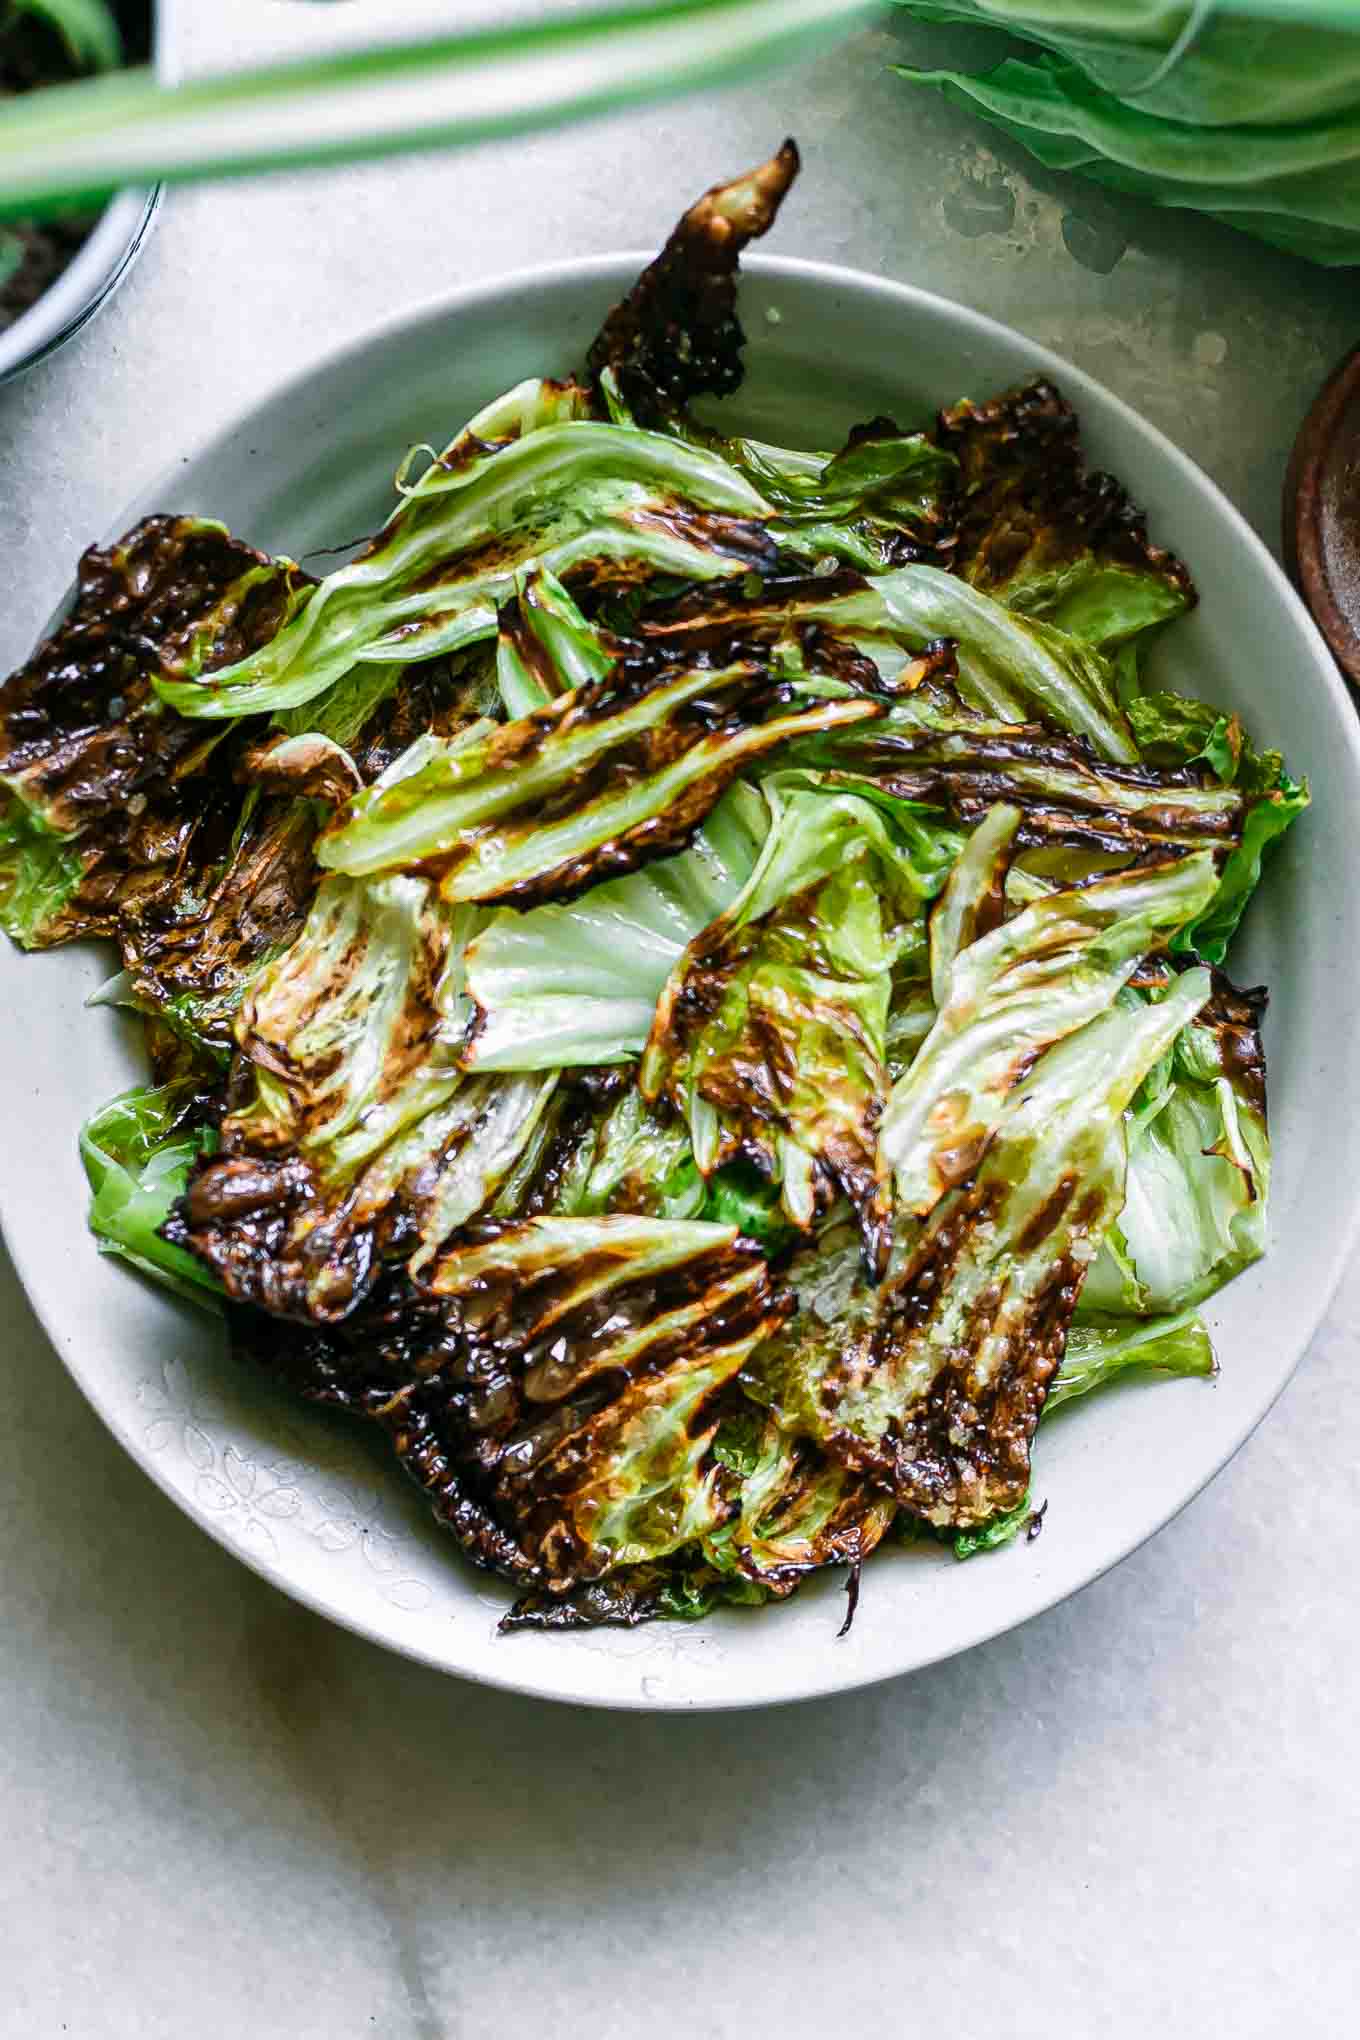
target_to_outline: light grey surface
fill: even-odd
[[[1358,1271],[1281,1405],[1228,1471],[1152,1545],[1074,1602],[964,1659],[869,1693],[760,1717],[645,1720],[566,1712],[453,1684],[355,1642],[293,1607],[211,1545],[122,1457],[57,1365],[8,1278],[1,1292],[0,1589],[4,1597],[0,2033],[20,2035],[349,2035],[713,2033],[966,2030],[1013,2035],[1338,2035],[1349,2030],[1357,1985],[1355,1540],[1360,1429],[1352,1383],[1360,1335]],[[809,156],[782,245],[927,284],[992,312],[1077,359],[1191,450],[1272,540],[1282,458],[1309,394],[1360,323],[1353,278],[1323,277],[1209,226],[1132,210],[1035,172],[983,130],[878,74],[897,39],[877,33],[806,75],[685,109],[450,161],[177,199],[119,301],[70,350],[0,396],[0,530],[6,568],[0,658],[20,654],[68,576],[72,553],[176,453],[342,337],[435,288],[543,258],[653,240],[689,188],[759,153],[791,125]],[[197,47],[276,32],[280,10],[234,0],[230,27],[193,24]],[[1124,233],[1131,245],[1107,274],[1076,263],[1067,244],[1105,262]]]

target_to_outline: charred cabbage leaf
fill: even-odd
[[[678,1551],[720,1526],[732,1511],[728,1471],[711,1454],[725,1388],[786,1309],[772,1291],[763,1257],[726,1227],[618,1216],[598,1219],[544,1219],[484,1228],[439,1258],[430,1281],[434,1294],[453,1307],[461,1353],[450,1369],[387,1417],[398,1451],[417,1472],[426,1422],[453,1456],[461,1449],[498,1520],[513,1533],[532,1573],[549,1586],[567,1586]]]
[[[1128,715],[1145,757],[1198,769],[1239,793],[1242,805],[1242,818],[1216,894],[1197,920],[1184,931],[1176,946],[1218,965],[1224,960],[1230,940],[1260,879],[1265,854],[1310,803],[1308,784],[1292,780],[1278,751],[1256,752],[1237,718],[1188,697],[1152,692],[1128,703]]]
[[[792,567],[815,566],[820,573],[833,561],[871,574],[918,559],[948,565],[954,537],[950,519],[957,462],[925,432],[905,432],[886,417],[855,428],[844,448],[834,453],[803,451],[745,437],[728,437],[680,413],[664,422],[681,437],[717,453],[750,481],[772,508],[769,534]],[[614,423],[635,423],[609,371],[602,377],[602,392]]]
[[[205,835],[196,847],[204,861],[192,879],[124,910],[118,931],[127,987],[125,1002],[162,1020],[194,1046],[216,1056],[227,1057],[233,1045],[233,1022],[248,983],[265,961],[288,947],[301,927],[318,880],[312,854],[317,825],[315,811],[307,801],[284,797],[243,803],[235,827],[218,857],[208,861]],[[224,811],[217,826],[225,832],[229,815]]]
[[[729,395],[741,384],[743,333],[737,317],[738,264],[745,246],[768,231],[800,167],[797,145],[789,138],[772,158],[740,177],[709,189],[683,216],[656,260],[646,269],[628,296],[611,312],[590,351],[586,367],[596,381],[608,370],[627,404],[648,424],[684,408],[696,395]]]
[[[878,1156],[878,1123],[888,1091],[885,1038],[893,966],[907,946],[923,946],[922,905],[936,874],[921,875],[879,811],[858,798],[784,780],[776,774],[764,782],[775,819],[748,885],[728,909],[691,941],[661,995],[638,1079],[645,1097],[665,1096],[686,1116],[697,1163],[705,1177],[739,1158],[780,1186],[783,1209],[792,1224],[806,1231],[843,1194],[859,1214],[869,1264],[879,1273],[886,1264],[890,1226],[888,1182]]]
[[[1007,1113],[1011,1090],[1043,1051],[1081,1029],[1109,1007],[1140,961],[1198,913],[1217,883],[1211,858],[1204,852],[1168,864],[1142,866],[1049,894],[950,957],[936,945],[936,988],[945,993],[935,1022],[905,1076],[895,1086],[882,1123],[881,1148],[904,1208],[924,1218],[953,1185],[972,1179]],[[998,816],[992,828],[994,864],[1003,867],[1018,815],[1012,809]],[[956,892],[971,881],[967,863],[955,868]],[[995,876],[983,870],[978,890],[991,893]],[[948,917],[960,911],[948,892],[941,906]]]
[[[149,518],[115,544],[83,555],[72,612],[0,688],[0,907],[8,931],[27,946],[47,946],[86,935],[119,933],[124,916],[191,883],[200,865],[215,860],[241,806],[221,731],[206,732],[162,706],[153,683],[187,656],[209,668],[230,662],[270,637],[309,595],[310,581],[291,561],[273,561],[232,539],[223,526],[199,518]]]
[[[855,1573],[892,1527],[898,1508],[893,1496],[826,1456],[813,1442],[789,1429],[775,1411],[757,1410],[730,1418],[714,1438],[714,1455],[740,1477],[736,1509],[728,1521],[701,1540],[702,1557],[721,1578],[741,1579],[778,1599],[790,1593],[811,1573],[829,1566],[851,1566]]]
[[[445,905],[428,881],[400,876],[371,882],[331,878],[321,886],[301,934],[252,984],[235,1028],[241,1056],[221,1134],[221,1151],[196,1173],[168,1228],[169,1237],[198,1253],[234,1298],[291,1316],[322,1321],[345,1316],[367,1297],[385,1261],[423,1259],[490,1200],[525,1153],[551,1096],[555,1078],[466,1078],[458,1058],[467,1017],[461,986],[467,915]]]
[[[516,598],[500,610],[497,652],[497,682],[505,713],[511,721],[586,683],[603,679],[612,667],[613,655],[607,635],[590,623],[557,575],[542,567],[518,577]]]
[[[833,1328],[814,1312],[802,1311],[777,1344],[768,1368],[777,1408],[837,1460],[889,1489],[907,1510],[939,1526],[969,1529],[1018,1504],[1028,1487],[1030,1443],[1089,1265],[1123,1201],[1127,1150],[1123,1113],[1139,1084],[1209,997],[1209,973],[1196,970],[1178,978],[1161,1003],[1146,1006],[1130,994],[1046,1053],[1012,1094],[992,1145],[973,1177],[941,1198],[920,1230],[899,1240],[893,1270],[878,1292],[851,1292],[844,1316]]]
[[[708,627],[730,624],[736,635],[775,647],[771,655],[780,669],[796,674],[821,670],[848,679],[859,689],[876,685],[908,695],[943,664],[954,676],[963,703],[1008,728],[1037,716],[1058,732],[1085,739],[1101,759],[1136,765],[1140,755],[1116,694],[1113,669],[1099,649],[1048,624],[1014,612],[957,576],[918,562],[870,577],[850,572],[777,582],[744,599],[725,590],[713,605]],[[694,625],[683,609],[674,619],[649,619],[644,627],[648,640],[682,644]]]
[[[1217,976],[1212,998],[1150,1076],[1131,1109],[1127,1195],[1114,1235],[1092,1271],[1091,1300],[1113,1310],[1139,1313],[1178,1312],[1205,1299],[1266,1251],[1271,1154],[1266,1122],[1265,1062],[1259,1030],[1266,996],[1260,991],[1242,993]]]
[[[773,562],[775,548],[764,527],[769,508],[750,484],[720,458],[667,436],[575,417],[542,425],[500,443],[485,440],[473,425],[429,467],[385,528],[356,559],[329,575],[299,615],[258,651],[210,674],[180,665],[188,677],[157,682],[163,698],[187,717],[212,719],[295,708],[318,697],[360,664],[426,660],[499,635],[499,610],[526,577],[543,572],[597,586],[626,586],[655,573],[703,582]]]
[[[1073,848],[1122,859],[1206,847],[1232,854],[1243,840],[1251,798],[1234,784],[1215,783],[1190,765],[1107,764],[1093,757],[1088,746],[1041,723],[1009,723],[969,708],[948,685],[931,680],[894,704],[874,724],[796,743],[793,754],[873,799],[941,810],[971,828],[998,802],[1020,810],[1015,843],[1025,849]]]
[[[700,1217],[722,1224],[740,1224],[737,1215],[716,1209],[695,1166],[686,1128],[673,1116],[662,1116],[649,1108],[634,1085],[619,1072],[609,1072],[606,1083],[562,1084],[560,1121],[523,1191],[496,1201],[495,1215],[537,1214],[582,1217],[621,1213],[678,1219]]]
[[[1145,519],[1112,476],[1085,470],[1076,415],[1052,383],[1040,380],[981,404],[966,401],[940,414],[936,437],[959,463],[952,564],[969,584],[1022,614],[1047,622],[1106,653],[1191,608],[1196,597],[1188,572],[1178,558],[1149,542]]]
[[[582,686],[508,725],[473,727],[455,739],[424,738],[351,804],[319,843],[318,859],[327,869],[359,875],[440,861],[442,894],[450,901],[513,900],[524,904],[565,895],[686,843],[738,771],[796,734],[839,727],[881,714],[883,704],[866,699],[802,702],[753,662],[673,668],[644,655],[619,659],[608,679]]]

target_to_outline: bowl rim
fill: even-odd
[[[1286,1388],[1320,1326],[1360,1240],[1360,1195],[1339,1227],[1329,1257],[1299,1304],[1293,1362],[1211,1456],[1188,1491],[1125,1537],[1075,1584],[1020,1587],[1002,1619],[981,1618],[970,1632],[926,1651],[905,1651],[898,1663],[836,1674],[834,1654],[809,1661],[789,1690],[652,1696],[640,1689],[583,1696],[576,1684],[517,1674],[508,1651],[498,1663],[455,1664],[417,1637],[391,1635],[353,1606],[340,1606],[265,1554],[233,1540],[223,1522],[191,1503],[159,1460],[140,1451],[130,1424],[79,1353],[70,1351],[44,1293],[50,1285],[30,1265],[25,1241],[5,1225],[5,1185],[0,1178],[0,1217],[20,1283],[55,1351],[92,1407],[135,1462],[197,1527],[290,1598],[366,1640],[448,1675],[533,1698],[633,1712],[723,1712],[799,1702],[871,1686],[922,1669],[1007,1633],[1100,1579],[1174,1520],[1242,1448]],[[1308,609],[1259,534],[1213,480],[1163,432],[1087,372],[1004,322],[928,289],[819,260],[763,254],[744,259],[743,272],[776,285],[783,279],[875,299],[905,325],[915,315],[946,316],[981,339],[1023,343],[1036,373],[1062,383],[1077,408],[1092,394],[1157,451],[1193,490],[1209,490],[1226,522],[1317,651],[1317,675],[1336,706],[1353,775],[1360,784],[1360,724],[1348,690]],[[517,268],[482,281],[420,298],[329,349],[268,389],[187,451],[195,465],[230,443],[258,410],[302,395],[313,381],[418,326],[448,321],[528,290],[544,291],[569,283],[597,285],[603,295],[633,281],[654,252],[614,251]],[[183,457],[135,493],[134,505],[179,482]],[[46,630],[65,612],[62,602]]]

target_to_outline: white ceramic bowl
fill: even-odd
[[[80,331],[108,300],[127,273],[151,231],[159,209],[161,186],[151,190],[127,189],[111,198],[75,258],[32,306],[0,334],[0,385],[38,362]],[[153,63],[162,82],[169,82],[172,72],[164,23],[166,8],[155,0],[152,8],[154,28]]]
[[[1309,619],[1259,540],[1191,461],[1114,397],[1057,358],[991,321],[924,293],[817,265],[762,258],[749,264],[742,311],[751,338],[749,383],[729,412],[747,429],[803,444],[834,443],[853,421],[884,409],[911,421],[964,394],[986,395],[1040,372],[1054,377],[1080,409],[1092,461],[1115,470],[1150,513],[1153,531],[1190,561],[1204,599],[1158,650],[1163,677],[1234,709],[1312,778],[1314,806],[1277,855],[1233,959],[1238,981],[1272,986],[1268,1033],[1275,1160],[1272,1252],[1208,1308],[1223,1371],[1218,1381],[1128,1382],[1061,1413],[1039,1436],[1035,1488],[1050,1504],[1043,1537],[960,1566],[943,1550],[883,1551],[867,1567],[856,1626],[842,1641],[839,1579],[818,1580],[787,1606],[726,1613],[706,1623],[562,1637],[495,1635],[509,1593],[465,1564],[373,1437],[291,1403],[269,1383],[229,1363],[213,1325],[92,1251],[75,1133],[91,1109],[143,1075],[132,1035],[111,1012],[81,1009],[109,966],[100,953],[0,954],[0,1208],[18,1269],[60,1355],[120,1440],[188,1514],[270,1579],[314,1608],[393,1648],[464,1676],[560,1699],[644,1708],[751,1706],[855,1686],[952,1654],[1030,1617],[1096,1577],[1163,1525],[1236,1450],[1284,1386],[1331,1296],[1355,1233],[1360,1164],[1360,1031],[1353,1023],[1360,963],[1360,750],[1353,708]],[[515,379],[579,362],[597,323],[645,258],[611,257],[518,276],[448,298],[391,323],[283,390],[130,505],[123,524],[152,510],[209,512],[260,546],[303,553],[372,528],[390,504],[389,477],[408,442],[438,440]],[[1319,1457],[1319,1482],[1339,1476]]]

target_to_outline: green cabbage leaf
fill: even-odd
[[[181,1080],[159,1087],[141,1087],[119,1095],[93,1115],[80,1130],[80,1152],[90,1189],[89,1223],[101,1251],[117,1256],[191,1301],[210,1305],[222,1288],[199,1258],[168,1242],[160,1231],[199,1157],[214,1150],[217,1140],[203,1098],[194,1085]]]
[[[1031,60],[1010,56],[981,72],[899,66],[899,76],[934,88],[1009,134],[1050,169],[1079,170],[1099,183],[1167,207],[1202,211],[1278,247],[1328,266],[1360,262],[1360,43],[1350,0],[1238,0],[1224,7],[1175,5],[1175,0],[897,0],[917,20],[993,26],[1043,45]]]

